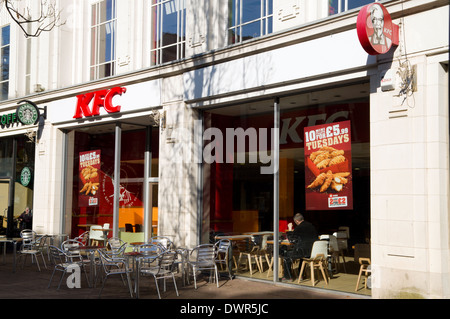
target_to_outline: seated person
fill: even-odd
[[[292,232],[292,223],[287,224],[289,230],[286,234],[290,242],[294,244],[294,248],[283,253],[284,265],[284,278],[291,280],[293,279],[290,271],[292,264],[293,260],[298,259],[310,257],[311,252],[312,248],[314,242],[318,240],[318,234],[316,229],[313,224],[305,220],[302,214],[299,213],[294,216],[294,222],[296,225],[295,229]]]

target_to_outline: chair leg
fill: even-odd
[[[328,281],[327,276],[326,274],[322,263],[320,263],[319,266],[323,277],[326,283],[326,285],[328,285]]]
[[[56,270],[57,269],[54,269],[51,276],[48,286],[49,289],[51,284],[51,283]]]
[[[177,296],[179,296],[179,295],[176,283],[175,277],[173,273],[172,272],[172,277],[174,284],[174,285],[176,292]]]
[[[306,263],[307,262],[303,261],[302,264],[299,276],[297,283],[300,283],[303,273],[304,269],[305,269]]]
[[[157,278],[154,276],[156,286],[159,299],[161,299],[160,292],[159,291],[159,287]]]
[[[309,265],[311,274],[311,278],[312,286],[315,286],[315,280],[314,267],[313,262],[310,262]]]
[[[361,275],[363,270],[363,266],[361,266],[360,269],[356,285],[355,290],[356,292],[358,289],[359,285],[361,277]]]

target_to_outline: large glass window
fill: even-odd
[[[0,49],[1,69],[0,80],[1,96],[1,100],[7,100],[9,93],[9,77],[10,67],[9,69],[10,61],[10,25],[1,28],[1,45]]]
[[[151,64],[156,65],[167,62],[184,58],[185,56],[186,28],[186,0],[152,0],[151,9],[152,22],[151,39]]]
[[[273,32],[273,0],[229,0],[228,44],[232,44],[237,43],[254,38],[269,34]]]
[[[371,3],[379,1],[377,0],[329,0],[329,15],[331,15],[343,12],[349,10],[364,6]]]
[[[203,223],[209,231],[209,237],[202,240],[213,242],[221,238],[231,238],[234,247],[233,251],[235,263],[239,261],[240,253],[251,251],[258,243],[260,248],[271,249],[266,244],[268,239],[273,237],[273,170],[270,165],[274,165],[272,147],[273,101],[268,100],[250,106],[236,107],[229,109],[218,109],[205,113],[204,153],[204,219]],[[254,258],[252,258],[253,269],[257,269]],[[202,233],[207,233],[205,228]],[[246,262],[241,258],[241,263]],[[263,257],[264,262],[268,261]]]
[[[121,134],[120,173],[119,189],[115,193],[114,188],[116,178],[114,174],[115,160],[115,127],[114,124],[83,128],[73,131],[73,154],[68,155],[73,158],[73,176],[68,178],[72,181],[72,194],[71,209],[71,233],[74,238],[92,227],[103,226],[106,222],[112,229],[114,225],[114,195],[118,193],[119,201],[118,219],[119,237],[121,232],[144,233],[144,198],[149,195],[144,194],[144,157],[147,143],[151,143],[153,156],[151,166],[152,175],[157,174],[158,140],[158,131],[154,129],[151,136],[152,141],[147,141],[146,128],[140,128],[136,125],[125,125]],[[157,220],[157,206],[154,218]]]
[[[102,0],[92,5],[91,30],[91,56],[90,79],[92,80],[115,75],[116,52],[115,48],[116,42],[116,0]]]
[[[333,279],[327,286],[323,280],[316,285],[325,288],[354,292],[359,266],[357,257],[368,251],[359,248],[368,246],[370,239],[370,146],[368,84],[360,84],[338,89],[310,92],[280,99],[279,159],[274,163],[270,131],[274,124],[274,101],[257,102],[216,109],[204,112],[204,191],[203,224],[209,232],[209,241],[214,242],[219,239],[230,239],[233,243],[233,271],[239,275],[269,280],[274,279],[274,218],[278,221],[279,251],[281,258],[279,277],[287,277],[287,268],[295,283],[311,285],[311,279],[298,281],[301,263],[298,258],[286,258],[296,245],[288,237],[288,226],[291,222],[295,228],[294,216],[299,213],[316,228],[316,240],[334,237],[339,239],[341,261],[332,260],[329,264],[329,271]],[[271,170],[265,171],[269,163],[266,159],[271,159],[277,175]],[[278,198],[275,198],[274,183],[277,183]],[[319,155],[322,151],[324,161],[319,161]],[[317,157],[312,163],[313,151]],[[367,289],[360,293],[371,294]]]

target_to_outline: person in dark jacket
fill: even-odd
[[[284,258],[284,277],[289,280],[293,279],[290,271],[292,264],[293,260],[310,257],[311,252],[312,248],[314,242],[318,240],[318,233],[316,229],[313,224],[309,222],[304,220],[304,216],[298,212],[293,219],[296,226],[292,231],[292,223],[288,224],[289,231],[286,233],[289,240],[293,244],[293,248],[285,253]]]
[[[21,230],[26,229],[31,229],[32,227],[32,213],[28,206],[27,208],[26,206],[25,210],[18,218],[21,224]]]

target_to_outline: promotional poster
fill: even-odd
[[[350,121],[344,121],[335,123],[313,126],[304,128],[305,172],[306,210],[326,210],[353,209],[352,185],[351,142],[351,138]]]
[[[82,152],[79,155],[80,160],[79,165],[79,175],[80,179],[79,184],[79,207],[99,206],[99,202],[100,172],[101,160],[101,154],[100,150],[92,150],[94,151]]]

